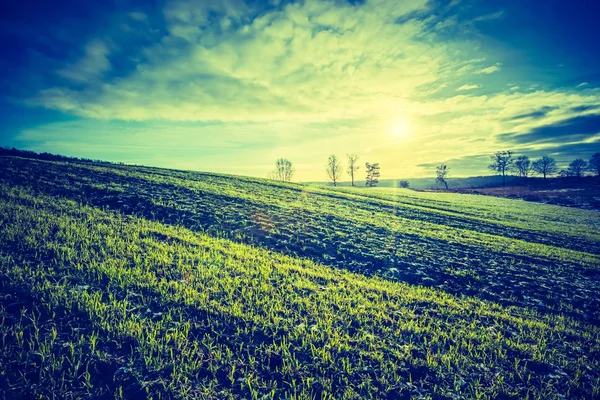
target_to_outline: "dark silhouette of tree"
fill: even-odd
[[[399,183],[399,187],[404,188],[409,188],[409,181],[407,180],[400,180]]]
[[[537,173],[543,176],[544,181],[548,178],[546,177],[556,173],[558,170],[555,159],[547,156],[544,156],[539,159],[534,161],[532,164],[532,169]]]
[[[348,169],[347,171],[351,178],[352,186],[354,186],[354,178],[355,174],[359,169],[360,168],[358,164],[357,163],[359,158],[358,155],[354,154],[349,154],[347,155],[348,159]]]
[[[339,180],[343,170],[337,156],[333,155],[330,155],[327,162],[326,167],[326,171],[329,178],[333,183],[334,186],[337,186],[337,183]]]
[[[527,156],[523,155],[518,157],[517,157],[515,161],[514,162],[514,168],[521,178],[522,178],[526,181],[530,174],[532,169],[531,161],[530,160]]]
[[[492,163],[487,167],[491,170],[497,172],[502,175],[503,181],[503,186],[505,186],[505,182],[506,172],[509,171],[513,163],[512,155],[512,151],[499,151],[495,153],[495,154],[491,156]]]
[[[568,168],[568,172],[570,176],[574,176],[578,178],[582,177],[587,167],[587,162],[581,158],[577,158],[570,163]]]
[[[287,159],[281,158],[276,161],[276,165],[275,170],[268,174],[268,178],[281,181],[290,182],[295,171],[292,162]]]
[[[589,163],[589,169],[598,177],[600,177],[600,153],[596,153],[590,158]]]
[[[378,183],[380,175],[380,168],[379,163],[375,163],[371,164],[368,161],[365,165],[366,171],[366,186],[372,187],[376,185]]]
[[[448,189],[448,185],[446,180],[446,176],[448,175],[450,169],[449,168],[446,164],[442,164],[436,168],[436,182],[438,182],[444,184],[446,189]]]

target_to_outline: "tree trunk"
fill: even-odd
[[[446,181],[444,181],[445,186],[446,190],[448,190],[448,186]]]

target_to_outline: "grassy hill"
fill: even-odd
[[[390,188],[326,188],[239,177],[152,168],[0,157],[0,333],[2,337],[0,383],[5,398],[57,397],[62,398],[298,398],[598,398],[600,394],[600,212],[491,197],[445,193],[422,193]]]

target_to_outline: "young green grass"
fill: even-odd
[[[0,185],[0,309],[2,346],[0,383],[5,397],[66,398],[98,397],[117,398],[294,398],[298,399],[327,398],[593,398],[600,395],[600,327],[561,314],[541,313],[526,307],[503,307],[495,303],[353,273],[186,229],[92,207],[61,198],[42,195],[28,189]]]
[[[0,156],[0,181],[53,196],[69,198],[97,207],[206,233],[214,237],[221,237],[371,276],[376,275],[392,280],[442,289],[451,294],[474,296],[507,305],[526,306],[541,312],[570,316],[597,323],[600,319],[600,241],[597,231],[600,219],[598,212],[488,197],[450,194],[416,193],[404,190],[368,189],[361,188],[332,190],[258,179],[140,167],[47,162]]]

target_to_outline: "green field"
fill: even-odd
[[[3,398],[138,398],[277,399],[528,398],[533,399],[600,398],[600,212],[484,196],[418,192],[384,188],[320,188],[251,178],[141,167],[44,161],[0,156],[0,336],[0,387]]]

